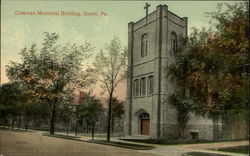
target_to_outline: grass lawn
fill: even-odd
[[[121,139],[119,140],[129,141],[143,143],[153,144],[164,145],[176,145],[191,144],[209,143],[214,143],[213,141],[203,140],[169,140],[159,139],[161,140],[155,139]]]
[[[234,147],[222,148],[216,149],[219,151],[231,152],[236,153],[248,154],[249,152],[249,147],[247,146],[238,146]]]
[[[226,155],[219,154],[209,153],[195,152],[194,152],[189,152],[191,153],[187,153],[182,156],[228,156]]]
[[[244,154],[248,154],[249,147],[247,146],[235,146],[235,147],[219,148],[218,147],[217,151],[229,152],[238,153]],[[200,152],[189,152],[191,153],[187,153],[182,156],[225,156],[227,155],[219,154],[204,153]]]
[[[119,139],[121,140],[133,142],[145,143],[149,144],[160,145],[179,145],[196,144],[210,144],[224,142],[231,142],[240,141],[244,141],[243,139],[235,140],[222,140],[218,141],[204,140],[180,140],[176,139],[170,140],[162,139],[158,140],[160,139]]]

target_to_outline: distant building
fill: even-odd
[[[107,125],[108,121],[107,123],[108,109],[108,100],[110,99],[106,98],[100,97],[98,98],[103,106],[104,110],[100,115],[96,123],[96,130],[99,130],[101,132],[106,133],[107,129]],[[111,127],[113,127],[113,134],[114,133],[118,133],[122,135],[123,135],[124,125],[124,115],[121,115],[121,117],[114,117],[112,122],[111,120]],[[124,103],[126,102],[122,101],[120,102],[124,102]],[[113,123],[113,126],[112,125]]]
[[[95,127],[95,131],[98,133],[106,133],[107,129],[107,125],[108,107],[108,98],[98,97],[95,98],[99,99],[104,109],[99,115],[97,121],[96,119]],[[115,117],[113,121],[112,123],[111,121],[111,127],[113,122],[114,125],[113,126],[113,131],[114,133],[118,133],[123,135],[124,125],[124,117],[123,115],[120,117]],[[79,132],[89,132],[91,131],[91,127],[90,123],[87,123],[87,120],[83,118],[84,119],[78,119],[78,126]],[[76,108],[84,99],[86,93],[80,90],[79,95],[75,95],[72,105],[73,107],[73,114],[77,113],[76,112]],[[74,116],[72,116],[71,119],[70,124],[71,129],[74,129],[76,120]]]

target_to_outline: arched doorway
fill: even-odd
[[[141,125],[140,134],[143,135],[149,135],[150,131],[150,118],[148,113],[144,113],[140,115],[140,124],[141,122],[140,127]]]

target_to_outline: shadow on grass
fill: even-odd
[[[249,154],[249,146],[236,146],[234,147],[220,148],[216,150],[219,151],[229,152],[238,153],[245,154]]]
[[[74,140],[79,138],[81,137],[73,136],[69,136],[65,135],[57,134],[52,135],[48,133],[44,133],[41,135],[46,136],[58,138],[69,139]]]
[[[179,140],[175,139],[177,140],[173,140],[167,139],[169,140],[161,139],[119,139],[121,140],[135,142],[143,143],[152,144],[168,145],[176,145],[191,144],[209,143],[214,143],[214,142],[206,140]]]

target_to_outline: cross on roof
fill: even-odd
[[[144,8],[146,11],[146,22],[147,24],[148,11],[149,6],[150,8],[150,4],[146,3]]]

